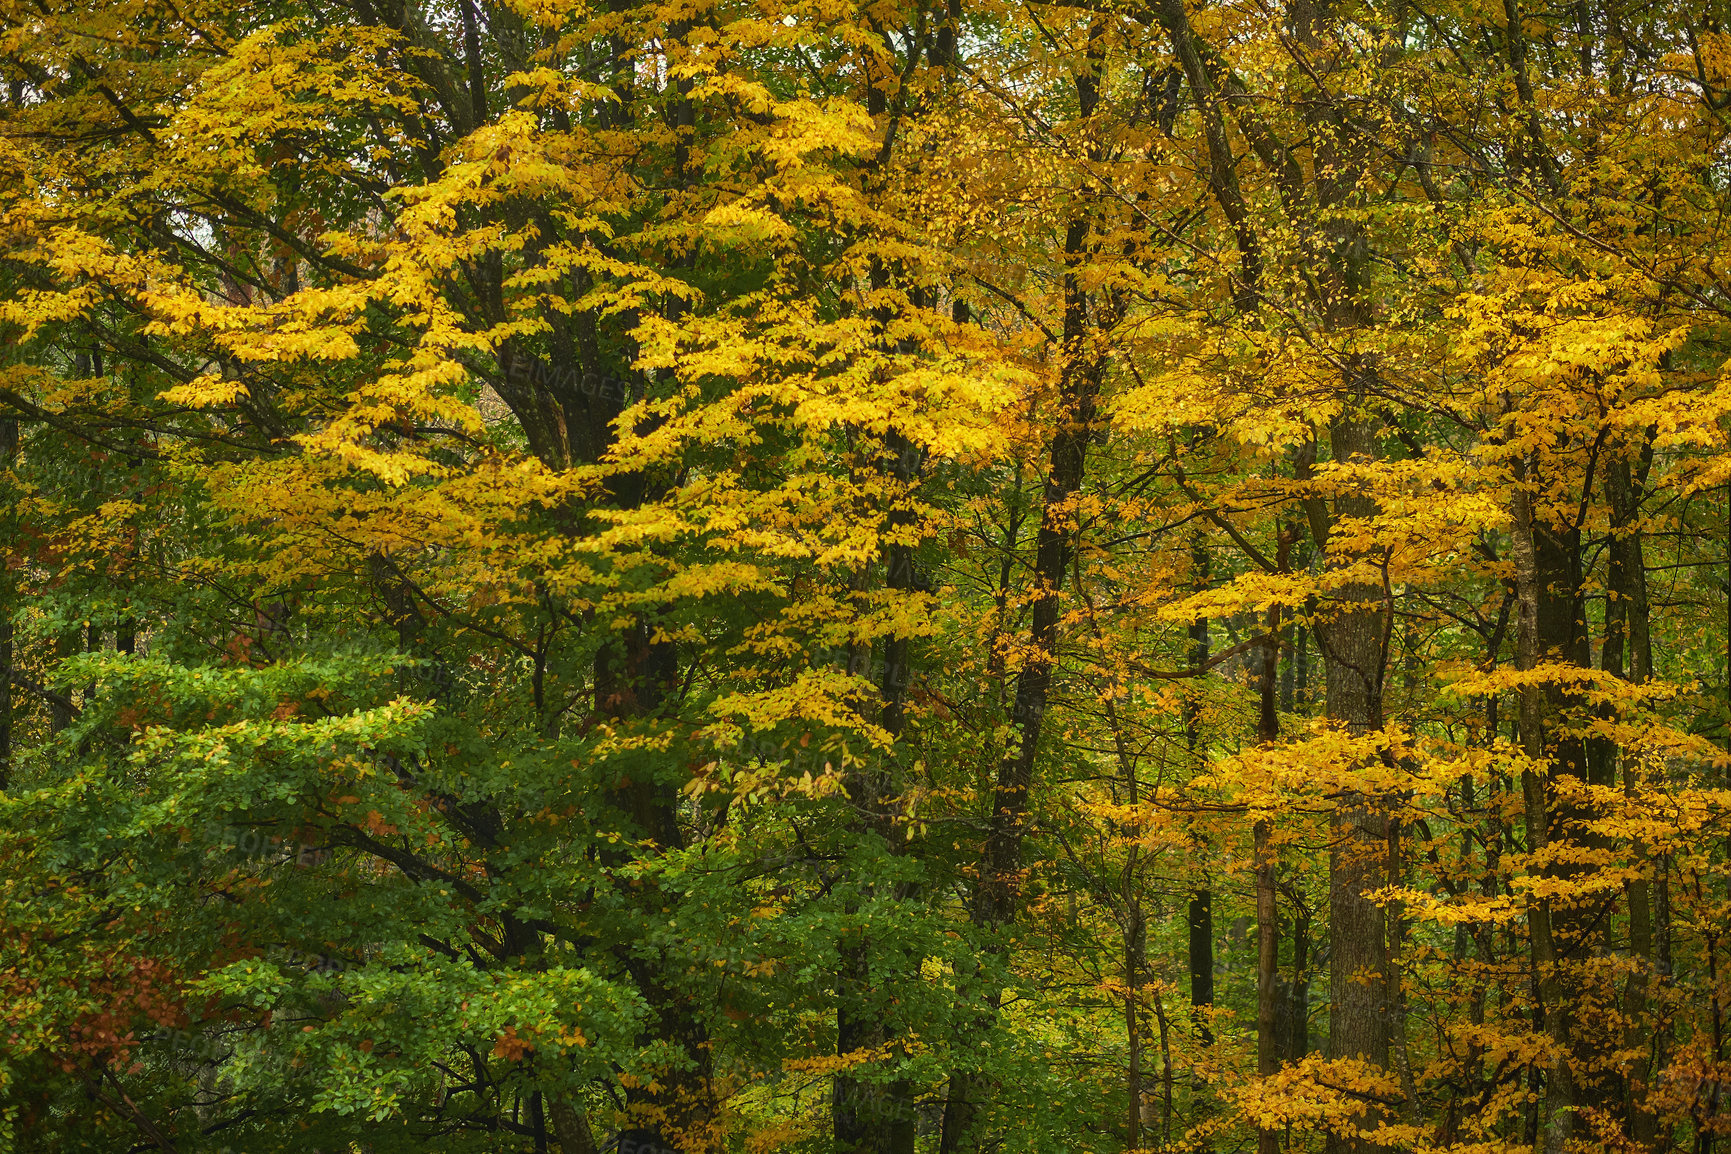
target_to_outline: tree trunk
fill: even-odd
[[[1214,939],[1211,890],[1199,889],[1192,892],[1188,905],[1188,956],[1192,1019],[1197,1036],[1204,1045],[1212,1045],[1214,1038],[1211,1023],[1211,1016],[1214,1000]]]
[[[1620,456],[1608,463],[1605,489],[1612,512],[1612,537],[1609,547],[1606,629],[1601,662],[1605,671],[1639,685],[1651,676],[1650,612],[1647,593],[1642,535],[1638,524],[1640,497],[1629,460]],[[1648,994],[1655,963],[1650,882],[1643,871],[1626,884],[1630,947],[1635,963],[1624,988],[1625,1048],[1635,1055],[1627,1080],[1626,1134],[1639,1146],[1651,1148],[1657,1135],[1657,1117],[1646,1104],[1659,1036],[1648,1016]],[[1624,792],[1632,811],[1640,810],[1640,769],[1637,758],[1624,756],[1622,768]],[[1648,848],[1638,842],[1633,849],[1638,863],[1647,862]]]
[[[1162,1095],[1162,1120],[1160,1146],[1170,1145],[1174,1106],[1174,1074],[1171,1051],[1169,1025],[1160,993],[1156,992],[1153,998],[1159,1031],[1162,1063],[1161,1073]]]
[[[1132,900],[1129,906],[1124,949],[1124,966],[1126,986],[1125,1011],[1128,1047],[1128,1066],[1126,1079],[1127,1103],[1127,1150],[1135,1151],[1142,1147],[1143,1082],[1141,1029],[1139,1022],[1139,1001],[1141,994],[1141,979],[1146,963],[1146,928],[1140,903]]]
[[[1257,987],[1257,1070],[1259,1076],[1266,1078],[1278,1073],[1281,1063],[1278,1047],[1278,944],[1276,920],[1275,866],[1271,821],[1263,819],[1256,822],[1253,829],[1255,861],[1258,944]],[[1258,1129],[1258,1154],[1279,1154],[1278,1134],[1273,1128]]]
[[[1035,761],[1049,697],[1058,636],[1061,592],[1068,567],[1073,531],[1069,508],[1082,483],[1086,447],[1094,420],[1101,365],[1083,345],[1086,297],[1074,272],[1067,278],[1066,338],[1070,346],[1061,396],[1063,418],[1050,450],[1050,474],[1045,487],[1034,569],[1037,592],[1032,606],[1029,650],[1017,678],[1012,718],[1019,731],[996,776],[981,873],[970,915],[975,926],[993,933],[1013,920],[1018,910],[1022,865],[1022,838]],[[954,1076],[945,1112],[943,1154],[965,1149],[963,1135],[971,1131],[978,1105],[978,1079]],[[1088,236],[1085,222],[1071,223],[1065,245],[1073,263],[1079,263]]]
[[[1388,821],[1379,804],[1363,792],[1347,791],[1338,800],[1332,821],[1330,868],[1330,1006],[1329,1057],[1336,1059],[1353,1058],[1386,1070],[1389,1058],[1384,911],[1370,895],[1383,886]],[[1325,667],[1327,717],[1356,736],[1382,728],[1382,698],[1386,661],[1387,601],[1382,587],[1360,583],[1343,587],[1318,609],[1324,615],[1315,628]],[[1337,419],[1330,431],[1331,450],[1337,463],[1363,463],[1376,458],[1375,426],[1365,415],[1349,413]],[[1375,499],[1361,493],[1336,497],[1334,518],[1374,515]],[[1367,1140],[1331,1132],[1326,1144],[1330,1153],[1355,1154],[1376,1148]],[[1359,558],[1338,552],[1329,553],[1329,565],[1348,565]],[[1368,1111],[1349,1123],[1357,1129],[1375,1125],[1376,1118]],[[1328,549],[1327,535],[1317,544]],[[1313,533],[1319,517],[1312,511]]]
[[[1283,1062],[1298,1062],[1310,1052],[1308,1028],[1309,978],[1308,972],[1309,958],[1308,953],[1311,918],[1310,910],[1302,902],[1295,887],[1287,887],[1288,903],[1292,910],[1292,976],[1290,981],[1282,980],[1279,1029],[1280,1055]]]
[[[1387,961],[1385,966],[1386,1002],[1389,1008],[1389,1027],[1393,1060],[1400,1082],[1404,1105],[1403,1115],[1409,1126],[1417,1127],[1420,1122],[1420,1106],[1406,1033],[1406,1003],[1402,981],[1401,965],[1405,928],[1402,902],[1390,901],[1385,914],[1388,925]],[[1387,820],[1387,878],[1389,886],[1401,886],[1406,881],[1402,857],[1401,822],[1391,815]]]
[[[1572,1023],[1559,972],[1560,959],[1552,901],[1547,897],[1534,902],[1529,913],[1530,956],[1544,1030],[1552,1042],[1554,1056],[1547,1070],[1538,1144],[1546,1154],[1563,1154],[1576,1130],[1576,1089],[1570,1061],[1572,1050]],[[1516,648],[1517,668],[1530,671],[1546,656],[1544,640],[1558,632],[1555,591],[1548,578],[1554,578],[1558,551],[1553,538],[1549,547],[1537,530],[1524,469],[1516,480],[1511,531],[1518,608]],[[1552,701],[1545,687],[1528,683],[1520,689],[1520,731],[1526,755],[1538,760],[1550,752],[1561,761],[1569,755],[1568,742],[1549,743]],[[1536,770],[1523,772],[1522,783],[1529,840],[1535,852],[1548,846],[1555,836],[1549,784]]]
[[[1205,883],[1192,888],[1187,910],[1187,951],[1193,1027],[1203,1044],[1211,1044],[1213,1040],[1211,1017],[1215,963],[1211,891]],[[1210,659],[1210,622],[1203,616],[1189,625],[1190,652],[1189,657],[1194,684],[1200,692],[1201,676]],[[1200,726],[1200,709],[1194,700],[1185,705],[1184,720],[1187,746],[1193,772],[1202,772],[1206,758]],[[1209,557],[1199,534],[1191,541],[1192,586],[1199,592],[1210,587]]]
[[[1254,822],[1253,831],[1258,952],[1257,969],[1257,1070],[1260,1077],[1269,1078],[1279,1071],[1278,1026],[1279,1013],[1276,860],[1272,839],[1272,821],[1265,817]],[[1277,639],[1262,646],[1258,740],[1264,747],[1274,744],[1280,736],[1276,706],[1279,647]],[[1273,1128],[1261,1127],[1258,1131],[1258,1154],[1279,1154],[1278,1134]],[[1280,637],[1280,608],[1270,608],[1265,628],[1271,639]],[[1289,536],[1281,530],[1281,569],[1285,570],[1285,557]]]
[[[857,1078],[843,1070],[832,1083],[832,1124],[836,1148],[842,1154],[912,1154],[918,1132],[912,1085],[904,1078],[885,1084]],[[837,1057],[883,1046],[893,1034],[871,993],[882,985],[871,972],[869,943],[862,938],[844,942],[839,950],[843,972],[838,975]],[[906,840],[894,836],[891,809],[898,785],[891,780],[887,761],[853,776],[847,790],[861,814],[856,823],[859,834],[881,839],[892,856],[905,851]],[[911,676],[909,639],[905,634],[886,637],[884,663],[878,688],[882,704],[877,721],[893,740],[901,737],[905,722],[907,689]],[[885,548],[886,587],[903,595],[916,589],[913,549],[899,540]],[[917,454],[902,436],[892,431],[885,446],[894,456],[894,479],[901,488],[911,488],[918,470]],[[903,531],[910,527],[911,514],[898,510],[888,519],[892,531]],[[861,646],[855,674],[869,674],[870,648]],[[905,959],[909,964],[888,977],[890,982],[905,980],[910,968],[917,971],[917,959]]]
[[[548,1112],[553,1123],[555,1137],[562,1154],[598,1154],[598,1149],[587,1120],[583,1113],[562,1097],[553,1096],[548,1098]]]

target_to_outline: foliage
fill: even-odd
[[[0,0],[0,1089],[0,1144],[23,1151],[1052,1151],[1711,1150],[1731,1129],[1725,1019],[1731,1004],[1731,402],[1725,153],[1731,44],[1712,5],[1519,5],[880,2]]]

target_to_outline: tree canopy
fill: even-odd
[[[1713,1152],[1731,1120],[1731,10],[1720,0],[1459,3],[1437,0],[0,0],[0,1149],[46,1152],[696,1154]]]

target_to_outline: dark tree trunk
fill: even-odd
[[[1541,521],[1536,515],[1525,470],[1517,478],[1511,532],[1517,596],[1517,667],[1527,671],[1548,660],[1582,662],[1585,635],[1580,610],[1578,529]],[[1570,904],[1546,897],[1534,903],[1529,917],[1530,957],[1543,1026],[1557,1053],[1546,1072],[1540,1141],[1544,1154],[1562,1154],[1579,1129],[1580,1091],[1572,1058],[1577,1053],[1572,991],[1564,972],[1571,955],[1582,947],[1580,920]],[[1525,685],[1520,692],[1520,731],[1525,753],[1534,759],[1548,758],[1554,773],[1585,778],[1587,750],[1579,737],[1559,729],[1560,715],[1569,703],[1562,689],[1555,685]],[[1580,816],[1556,804],[1554,785],[1536,771],[1521,775],[1529,840],[1537,852],[1576,836],[1571,826]],[[1545,875],[1564,879],[1572,872],[1565,866],[1549,866]]]
[[[1386,921],[1382,905],[1371,895],[1383,887],[1388,828],[1382,803],[1360,791],[1342,794],[1334,812],[1330,861],[1330,1004],[1329,1057],[1360,1059],[1385,1070],[1389,1063],[1389,1020],[1385,981],[1381,980],[1386,968]],[[1363,583],[1345,586],[1320,606],[1316,632],[1325,665],[1327,717],[1351,733],[1359,736],[1381,728],[1383,685],[1386,671],[1387,603],[1383,588]],[[1334,460],[1363,463],[1376,460],[1375,426],[1366,415],[1349,414],[1337,419],[1329,433]],[[1336,498],[1333,518],[1373,516],[1376,502],[1365,494],[1350,494]],[[1357,1152],[1375,1148],[1368,1141],[1331,1134],[1326,1142],[1330,1152]],[[1348,565],[1359,558],[1334,551],[1327,559],[1332,566]],[[1311,525],[1328,524],[1326,515],[1313,508]],[[1374,1116],[1368,1112],[1357,1120],[1360,1127],[1373,1123]],[[1327,550],[1327,534],[1317,543]]]
[[[1205,1045],[1213,1042],[1211,1013],[1214,1002],[1215,950],[1212,911],[1212,892],[1205,883],[1191,890],[1187,913],[1188,941],[1187,952],[1193,1028]],[[1189,625],[1189,660],[1194,684],[1200,692],[1201,676],[1210,659],[1210,621],[1202,616]],[[1200,772],[1206,759],[1200,726],[1200,708],[1194,700],[1186,704],[1184,719],[1187,745],[1193,772]],[[1191,544],[1192,585],[1199,592],[1210,587],[1210,560],[1199,534]]]
[[[1189,982],[1193,1022],[1197,1035],[1204,1044],[1212,1044],[1214,1040],[1211,1022],[1214,1002],[1214,937],[1211,890],[1201,889],[1193,892],[1187,905]]]
[[[1281,1053],[1279,1049],[1279,952],[1274,895],[1274,825],[1268,817],[1257,821],[1254,831],[1257,878],[1257,1075],[1267,1079],[1281,1070]],[[1257,1131],[1257,1154],[1278,1154],[1280,1136],[1268,1127]]]
[[[1637,520],[1641,503],[1640,482],[1627,457],[1619,456],[1608,463],[1605,488],[1612,515],[1612,536],[1609,547],[1605,637],[1601,652],[1601,665],[1606,672],[1640,685],[1651,676],[1650,616],[1642,536]],[[1655,1060],[1663,1062],[1660,1035],[1649,1018],[1649,990],[1656,963],[1650,882],[1644,869],[1626,884],[1630,950],[1636,963],[1624,987],[1625,1048],[1635,1055],[1627,1080],[1626,1133],[1638,1146],[1651,1148],[1657,1135],[1657,1117],[1647,1104]],[[1639,759],[1625,756],[1622,767],[1624,791],[1632,808],[1638,807],[1641,786]],[[1647,847],[1635,845],[1637,862],[1648,863]],[[1642,462],[1650,461],[1650,448]]]
[[[1253,831],[1258,949],[1257,976],[1257,1069],[1260,1077],[1271,1077],[1281,1068],[1278,1041],[1279,996],[1278,985],[1278,934],[1276,890],[1276,858],[1272,841],[1273,825],[1268,817],[1255,822]],[[1272,640],[1263,647],[1258,736],[1259,743],[1271,746],[1279,737],[1276,705],[1279,646],[1280,611],[1277,605],[1268,612],[1267,630]],[[1278,1134],[1273,1128],[1258,1128],[1258,1154],[1279,1154]],[[1288,539],[1282,531],[1282,562]]]
[[[1133,1151],[1142,1145],[1144,1082],[1142,1057],[1143,1049],[1139,1010],[1142,986],[1141,978],[1146,968],[1146,925],[1140,903],[1132,898],[1128,911],[1128,923],[1125,928],[1124,965],[1126,984],[1125,1013],[1129,1055],[1126,1081],[1127,1099],[1127,1149]]]
[[[832,1120],[837,1154],[913,1154],[917,1133],[917,1120],[912,1085],[903,1078],[881,1083],[838,1073],[832,1085]],[[840,946],[842,973],[838,975],[837,1056],[883,1046],[894,1034],[873,991],[881,986],[907,979],[908,963],[887,975],[874,974],[869,963],[870,942],[854,937]],[[861,811],[858,822],[861,834],[880,839],[892,855],[904,852],[906,840],[895,837],[891,809],[897,789],[887,760],[874,769],[863,770],[849,782],[848,792]],[[894,634],[884,640],[884,662],[878,687],[882,704],[878,722],[892,738],[900,738],[905,724],[907,690],[911,675],[909,637]],[[893,543],[885,551],[886,587],[908,595],[917,588],[913,551],[907,543]],[[911,487],[918,469],[914,449],[902,436],[891,433],[885,447],[892,453],[894,478],[901,488]],[[870,650],[862,646],[854,673],[869,673]],[[907,529],[910,517],[900,511],[889,518],[893,530]]]
[[[1308,1029],[1309,989],[1309,942],[1311,915],[1295,888],[1289,886],[1286,891],[1292,915],[1291,979],[1280,979],[1281,995],[1277,1027],[1280,1059],[1284,1062],[1296,1062],[1310,1052]]]

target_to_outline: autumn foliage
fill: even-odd
[[[1714,1152],[1731,1114],[1731,14],[1712,3],[1170,0],[594,0],[0,0],[0,1151],[972,1154],[977,1152]]]

